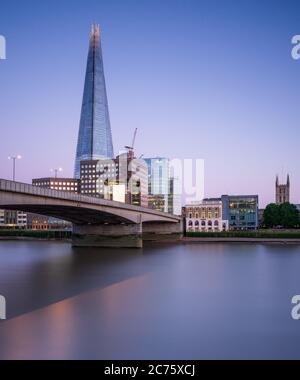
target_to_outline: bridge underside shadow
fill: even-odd
[[[138,222],[136,223],[119,215],[116,215],[101,211],[85,208],[51,205],[30,205],[19,204],[17,205],[10,205],[0,206],[3,209],[15,210],[52,217],[68,221],[73,223],[73,227],[72,242],[73,246],[110,247],[132,247],[141,248],[143,245],[143,241],[172,240],[179,240],[182,236],[182,223],[156,221]]]
[[[64,206],[50,205],[21,205],[10,205],[0,206],[2,209],[15,210],[22,211],[28,213],[33,213],[50,217],[54,217],[63,220],[76,224],[98,224],[111,223],[115,224],[124,223],[132,223],[131,221],[118,215],[107,213],[102,211],[100,212],[96,210],[86,208],[80,209],[77,207]]]

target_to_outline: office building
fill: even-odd
[[[81,193],[84,195],[92,196],[126,203],[146,207],[148,207],[148,170],[147,166],[143,160],[135,159],[130,152],[119,154],[115,159],[87,160],[81,161],[80,169],[81,187]]]
[[[0,208],[0,227],[4,226],[5,222],[5,210],[1,210]]]
[[[80,181],[79,179],[67,178],[48,177],[44,178],[32,179],[32,185],[48,189],[78,193],[80,192]]]
[[[75,178],[80,178],[80,161],[85,160],[97,160],[103,158],[113,158],[114,156],[108,105],[104,72],[100,33],[99,25],[92,25],[87,63],[84,89],[77,146],[75,165]]]
[[[221,200],[222,200],[223,220],[229,220],[229,230],[255,230],[259,227],[258,220],[258,195],[222,195]]]
[[[145,158],[144,160],[148,166],[148,202],[149,208],[177,215],[181,215],[181,186],[179,179],[171,176],[170,160],[167,158],[157,157],[155,158]]]
[[[32,179],[32,185],[43,188],[48,189],[69,192],[76,193],[80,193],[80,180],[72,178],[47,177],[45,178]],[[71,223],[63,220],[52,217],[45,216],[37,214],[30,213],[28,216],[28,228],[36,230],[53,229],[65,229],[71,227]]]

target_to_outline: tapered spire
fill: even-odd
[[[114,155],[108,105],[103,63],[101,43],[100,28],[98,24],[93,24],[91,28],[89,48],[85,80],[83,99],[82,103],[80,123],[76,154],[75,169],[75,177],[80,178],[80,160],[107,158],[113,158]]]

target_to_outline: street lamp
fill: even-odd
[[[52,170],[50,171],[55,173],[55,178],[57,178],[58,172],[62,172],[63,169],[60,167],[61,168],[50,169]]]
[[[9,156],[8,159],[13,161],[13,181],[15,181],[16,164],[16,160],[19,160],[23,157],[20,155],[16,155],[18,156]]]

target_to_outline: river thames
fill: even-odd
[[[5,296],[7,304],[7,320],[0,322],[0,359],[256,359],[300,359],[300,322],[291,318],[291,298],[300,292],[300,246],[291,244],[196,243],[147,245],[142,249],[118,249],[72,248],[69,243],[36,241],[1,241],[0,246],[0,294]]]

